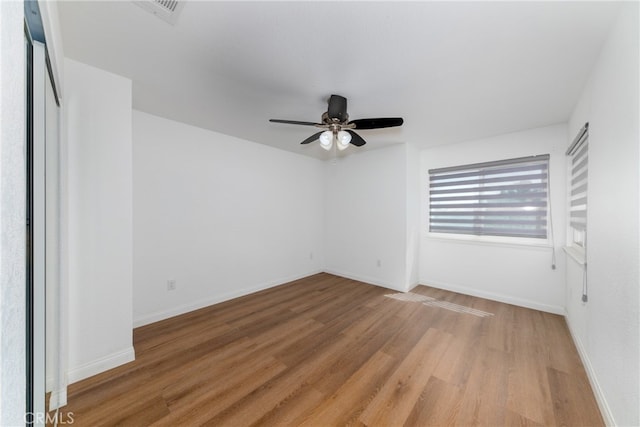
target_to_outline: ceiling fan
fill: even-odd
[[[328,110],[322,114],[321,123],[275,119],[270,119],[269,122],[310,126],[314,126],[323,130],[312,135],[308,138],[301,142],[301,144],[308,144],[319,139],[321,147],[329,151],[335,142],[338,149],[343,150],[347,148],[350,144],[357,146],[362,146],[367,143],[363,138],[354,132],[353,129],[363,129],[365,130],[401,126],[403,123],[403,118],[377,118],[361,119],[350,121],[347,112],[347,99],[339,95],[331,95],[328,102]]]

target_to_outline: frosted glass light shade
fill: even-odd
[[[343,150],[347,148],[348,147],[352,137],[350,136],[352,135],[347,132],[342,130],[338,132],[337,137],[337,145],[338,149]]]
[[[326,131],[321,134],[319,138],[320,144],[321,147],[327,151],[331,149],[333,140],[333,133],[330,131]]]

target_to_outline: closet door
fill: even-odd
[[[60,346],[60,312],[59,308],[60,288],[60,199],[59,107],[57,99],[47,66],[45,46],[40,42],[28,40],[27,95],[27,235],[28,254],[27,259],[27,349],[28,369],[27,376],[29,389],[27,404],[28,421],[35,425],[46,425],[45,404],[45,393],[52,390],[60,381],[58,374]]]
[[[64,314],[62,307],[64,295],[62,291],[62,271],[61,256],[62,252],[61,235],[62,200],[61,191],[62,184],[61,177],[60,110],[57,97],[49,72],[45,79],[45,215],[46,239],[45,248],[46,258],[45,277],[46,345],[45,352],[46,392],[51,392],[51,396],[48,402],[48,409],[58,408],[66,402],[66,377],[63,373],[66,369],[66,354],[64,346],[65,340],[63,336]],[[62,420],[58,420],[60,425]]]
[[[25,420],[30,425],[43,425],[45,410],[45,354],[46,330],[45,326],[46,286],[46,148],[45,142],[46,128],[46,81],[48,77],[46,70],[45,48],[43,44],[36,41],[31,41],[27,36],[27,166],[27,272],[27,416]]]
[[[26,160],[26,302],[26,377],[27,383],[25,424],[30,425],[44,425],[56,422],[46,412],[45,393],[51,391],[50,409],[55,409],[66,400],[65,376],[61,374],[64,350],[61,322],[61,224],[60,114],[59,101],[49,59],[39,6],[37,0],[29,0],[24,3],[25,10],[26,94]]]

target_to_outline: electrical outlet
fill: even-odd
[[[172,279],[167,281],[167,290],[170,291],[174,291],[176,288],[176,280],[175,280]]]
[[[381,261],[379,258],[376,263],[377,267],[381,267]]]
[[[313,260],[314,257],[313,252],[310,252],[309,259],[312,260]]]

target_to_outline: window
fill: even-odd
[[[587,200],[588,157],[588,122],[580,131],[569,147],[566,153],[569,158],[569,174],[570,178],[569,189],[569,230],[568,243],[575,248],[584,250],[586,243]]]
[[[527,157],[429,170],[429,231],[435,233],[447,233],[467,235],[519,237],[547,239],[548,173],[549,155],[540,155]]]

